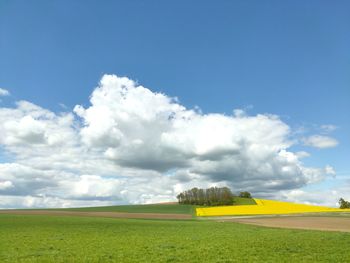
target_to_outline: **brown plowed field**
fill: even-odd
[[[334,217],[309,217],[303,216],[299,217],[293,216],[288,217],[284,217],[262,218],[244,218],[240,219],[238,218],[223,220],[224,221],[228,221],[256,225],[269,227],[286,228],[301,229],[318,230],[335,231],[350,232],[350,217],[346,218]]]
[[[74,216],[97,217],[121,218],[147,219],[192,219],[192,216],[188,214],[171,214],[149,213],[133,213],[111,212],[87,212],[69,211],[35,210],[0,210],[0,214],[6,214],[29,215],[39,215],[62,216]]]

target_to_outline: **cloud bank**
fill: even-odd
[[[322,180],[329,174],[335,174],[332,167],[306,167],[301,160],[308,153],[293,152],[289,149],[296,141],[291,139],[291,128],[276,115],[264,114],[249,116],[242,110],[235,110],[232,115],[226,115],[213,113],[205,114],[196,109],[187,109],[175,99],[148,89],[127,78],[113,75],[105,75],[91,95],[88,108],[77,104],[72,112],[55,113],[26,101],[19,101],[14,108],[0,108],[0,143],[5,161],[0,164],[0,207],[58,207],[100,205],[120,203],[149,203],[173,200],[177,193],[187,188],[195,186],[204,187],[215,185],[227,185],[236,191],[247,190],[260,197],[273,197]]]

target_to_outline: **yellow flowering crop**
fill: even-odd
[[[259,215],[282,214],[305,213],[330,212],[350,212],[350,209],[342,209],[319,206],[308,205],[277,201],[260,199],[254,199],[257,205],[248,205],[226,206],[211,207],[201,208],[196,208],[196,216],[215,216],[238,215]]]

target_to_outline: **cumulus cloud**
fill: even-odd
[[[7,90],[2,88],[0,88],[0,97],[3,96],[9,96],[10,94],[11,93]]]
[[[304,143],[305,145],[321,149],[326,148],[330,148],[335,147],[340,143],[335,139],[333,138],[328,136],[318,135],[312,135],[312,136],[305,138],[304,139]]]
[[[13,157],[13,162],[0,164],[0,207],[56,206],[93,205],[107,205],[113,203],[147,203],[173,200],[177,193],[192,186],[207,187],[217,185],[231,186],[235,190],[247,190],[261,196],[268,196],[285,191],[291,191],[312,183],[318,182],[335,172],[332,167],[306,167],[300,159],[308,155],[304,152],[292,152],[290,148],[294,142],[290,138],[291,128],[276,115],[268,114],[249,115],[243,110],[235,109],[232,115],[214,114],[203,114],[198,108],[188,109],[179,103],[178,100],[150,90],[125,77],[118,77],[114,75],[105,75],[91,95],[89,107],[75,106],[73,112],[55,113],[26,101],[18,101],[15,108],[0,108],[0,143],[7,153]]]

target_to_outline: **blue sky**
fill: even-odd
[[[349,123],[350,105],[350,32],[350,1],[161,1],[16,1],[0,0],[0,87],[10,91],[11,95],[2,98],[1,107],[13,107],[15,101],[25,100],[57,113],[65,110],[59,104],[65,104],[71,112],[77,103],[89,107],[89,96],[104,74],[114,74],[131,78],[154,92],[160,92],[172,97],[178,97],[180,104],[188,108],[199,106],[204,113],[217,113],[231,115],[233,109],[245,109],[249,115],[270,113],[278,115],[296,133],[303,130],[302,137],[319,134],[335,138],[340,143],[335,147],[320,149],[298,144],[291,146],[292,151],[307,151],[311,156],[302,160],[305,165],[320,167],[331,165],[340,176],[350,176],[349,158],[350,154]],[[328,133],[321,129],[321,125],[333,125],[338,128]],[[335,182],[329,179],[319,184],[322,189]],[[4,159],[6,154],[2,153],[0,158]]]

